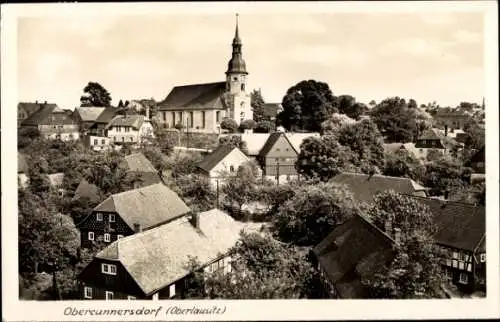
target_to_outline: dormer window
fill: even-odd
[[[101,266],[102,270],[102,273],[110,275],[116,275],[116,265],[108,264],[103,263]]]

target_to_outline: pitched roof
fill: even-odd
[[[190,273],[189,268],[189,256],[197,258],[200,263],[205,264],[217,259],[220,255],[227,253],[239,238],[242,225],[220,210],[213,209],[199,214],[199,229],[195,229],[189,220],[188,216],[181,217],[169,223],[147,231],[119,239],[97,254],[96,258],[108,260],[118,260],[125,268],[146,295],[150,294],[174,282]]]
[[[205,157],[198,165],[198,167],[207,172],[209,172],[218,164],[228,155],[235,149],[239,149],[237,147],[233,147],[226,145],[220,145],[217,149],[210,154]]]
[[[269,152],[279,139],[285,133],[279,132],[273,132],[275,133],[271,133],[261,150],[259,152],[259,156],[264,156],[268,154]],[[291,145],[291,144],[287,138],[286,139]]]
[[[56,104],[48,103],[49,104],[34,102],[36,103],[30,102],[19,102],[18,105],[18,110],[21,109],[22,109],[29,115],[27,116],[31,115],[40,109],[47,106],[48,107],[52,107],[56,106]]]
[[[180,109],[211,109],[218,108],[216,102],[226,90],[226,82],[216,82],[214,83],[210,83],[190,85],[178,86],[174,87],[165,99],[165,100],[158,104],[159,110]]]
[[[429,207],[430,212],[433,214],[435,224],[438,228],[438,232],[434,237],[437,243],[447,246],[470,251],[474,251],[481,241],[482,238],[485,234],[485,207],[466,203],[411,196],[412,198]]]
[[[190,210],[181,198],[169,188],[162,184],[158,183],[137,189],[135,189],[112,195],[95,207],[93,211],[112,212],[117,212],[132,230],[135,224],[140,224],[144,230],[171,220],[188,213]]]
[[[345,184],[357,200],[361,202],[371,203],[377,193],[392,190],[398,193],[412,195],[416,194],[425,196],[425,192],[426,188],[417,183],[411,179],[407,178],[395,177],[380,175],[375,174],[371,176],[367,174],[357,173],[350,173],[347,172],[337,175],[329,181],[341,184]]]
[[[54,124],[62,125],[65,124],[76,124],[72,117],[62,110],[61,110],[54,104],[46,106],[36,112],[23,121],[20,125],[33,125],[37,126],[41,124],[51,125]]]
[[[17,155],[17,162],[18,168],[17,172],[20,173],[27,173],[28,171],[28,165],[26,159],[26,155],[22,153],[18,152]]]
[[[326,276],[334,285],[342,298],[363,298],[364,296],[361,281],[363,277],[368,277],[378,271],[386,262],[391,260],[393,255],[392,250],[395,242],[386,234],[360,215],[355,215],[353,218],[335,228],[323,241],[313,248],[313,252]]]
[[[115,116],[118,110],[117,108],[113,107],[106,107],[97,118],[96,121],[96,123],[102,123],[106,124],[110,122]]]
[[[418,140],[440,140],[441,138],[441,136],[433,129],[429,129],[425,131],[419,136]]]
[[[263,115],[266,117],[276,117],[282,108],[282,104],[278,103],[265,103],[263,107]]]
[[[145,116],[141,115],[117,115],[108,123],[107,128],[109,128],[115,126],[128,126],[133,127],[133,128],[138,130],[141,126],[145,120]]]
[[[58,187],[62,186],[64,177],[64,173],[56,173],[54,174],[49,174],[48,176],[50,184],[53,187]]]
[[[96,185],[92,184],[90,184],[87,180],[83,179],[79,184],[74,194],[73,200],[76,200],[80,198],[87,198],[91,200],[91,201],[98,202],[100,198],[100,190]]]
[[[95,122],[99,116],[106,108],[104,107],[78,107],[76,108],[75,109],[75,114],[79,116],[83,122],[90,122],[94,121]]]
[[[156,173],[158,172],[149,160],[141,153],[134,153],[124,157],[124,162],[129,171],[134,172],[149,172]]]

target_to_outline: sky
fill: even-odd
[[[281,102],[288,88],[303,80],[312,79],[328,83],[335,95],[349,94],[361,102],[377,101],[394,96],[413,98],[420,104],[435,101],[442,106],[457,106],[461,101],[482,102],[485,87],[483,14],[478,12],[374,13],[280,14],[275,12],[270,14],[256,13],[240,14],[239,21],[240,36],[243,42],[243,54],[249,74],[247,89],[261,89],[265,102]],[[163,100],[174,86],[209,82],[224,81],[226,68],[231,55],[231,45],[235,27],[235,14],[205,14],[91,15],[23,17],[18,20],[18,101],[50,101],[70,110],[79,105],[79,99],[88,81],[101,83],[110,93],[114,105],[121,99],[126,100],[148,98]]]

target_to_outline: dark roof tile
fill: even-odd
[[[205,157],[198,165],[198,167],[207,172],[209,172],[220,162],[235,149],[237,149],[236,147],[232,147],[227,145],[220,145],[217,149],[210,154]]]
[[[216,103],[226,90],[226,82],[215,82],[217,83],[212,83],[178,86],[174,87],[165,99],[165,100],[158,104],[160,110],[199,109],[215,109],[220,107]]]

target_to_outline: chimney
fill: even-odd
[[[396,243],[400,243],[401,241],[401,229],[399,228],[394,228],[394,239]]]
[[[138,223],[134,223],[134,230],[137,234],[138,233],[142,231],[142,228],[140,224]]]
[[[392,221],[389,219],[387,219],[384,224],[384,229],[386,234],[387,233],[390,237],[392,234]]]
[[[194,228],[198,229],[200,228],[199,225],[199,214],[197,213],[192,213],[190,221]]]

